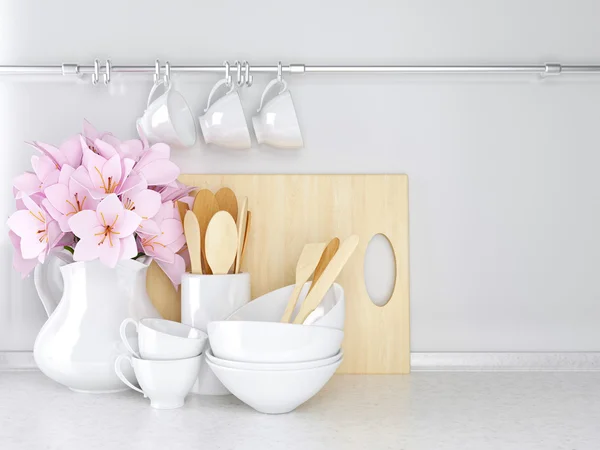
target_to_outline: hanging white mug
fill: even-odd
[[[162,79],[154,84],[150,92],[147,103],[147,107],[142,117],[136,122],[151,143],[162,142],[175,146],[182,147],[190,147],[195,144],[197,135],[195,125],[194,116],[190,108],[182,95],[173,88],[173,81],[167,83]],[[153,101],[152,100],[157,90],[161,85],[165,88],[165,92]]]
[[[273,147],[290,149],[303,147],[303,141],[301,132],[291,95],[287,87],[286,81],[282,79],[274,79],[268,84],[263,92],[258,110],[258,114],[252,118],[254,130],[259,144],[265,144]],[[280,91],[268,103],[264,104],[264,100],[271,89],[277,85],[281,85]]]
[[[240,98],[234,83],[226,78],[220,80],[215,84],[210,93],[204,115],[199,118],[199,122],[206,144],[214,144],[222,147],[238,149],[247,149],[251,147],[251,143],[250,136]],[[213,102],[213,98],[218,90],[224,86],[230,88],[224,95]]]

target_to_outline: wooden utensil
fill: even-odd
[[[299,324],[303,323],[308,316],[318,305],[331,286],[358,245],[359,239],[358,235],[352,235],[343,242],[323,272],[311,293],[305,298],[299,311],[293,323]]]
[[[284,312],[281,319],[281,323],[288,323],[290,320],[296,305],[298,298],[303,287],[313,273],[326,246],[326,243],[305,244],[298,261],[296,268],[296,276],[295,287],[291,294]]]
[[[227,274],[235,259],[238,247],[238,231],[234,220],[228,211],[218,211],[212,218],[208,225],[205,240],[205,250],[208,264],[214,274]]]
[[[213,216],[219,211],[219,205],[212,191],[206,189],[202,189],[198,191],[193,204],[193,211],[197,218],[200,228],[200,232],[202,256],[203,273],[208,274],[212,273],[211,269],[206,260],[205,245],[205,236],[208,225]]]
[[[327,266],[339,248],[340,242],[339,238],[335,237],[329,242],[327,246],[323,252],[315,270],[312,282],[307,295],[310,293],[313,288]]]
[[[186,212],[189,210],[189,206],[186,203],[178,201],[176,202],[180,217],[181,222],[183,223]]]
[[[251,226],[251,211],[247,211],[246,220],[246,225],[243,242],[241,254],[240,268],[245,254],[246,244],[247,246],[248,237]]]
[[[241,262],[241,255],[243,247],[244,239],[246,231],[247,212],[248,204],[248,198],[244,197],[241,202],[238,211],[237,230],[238,230],[237,253],[235,263],[234,273],[239,273]]]
[[[191,265],[191,274],[202,274],[201,253],[201,237],[199,225],[196,215],[191,211],[187,211],[184,218],[184,231],[190,257]]]
[[[238,211],[238,204],[236,196],[234,192],[229,188],[221,188],[216,192],[215,197],[219,205],[220,210],[229,212],[236,223],[237,223]]]

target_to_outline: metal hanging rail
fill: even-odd
[[[543,76],[566,74],[600,74],[600,65],[564,65],[557,63],[548,63],[544,64],[520,65],[422,65],[418,66],[404,65],[315,65],[297,64],[281,65],[283,72],[292,74],[315,73],[376,73],[399,74],[535,74]],[[101,73],[105,76],[114,73],[145,74],[160,74],[161,68],[159,61],[154,65],[112,65],[109,59],[101,66],[97,59],[93,65],[66,64],[56,65],[0,65],[0,75],[92,75],[97,79]],[[173,73],[225,73],[225,65],[185,65],[181,66],[171,65],[167,62],[163,67],[165,71]],[[254,73],[277,73],[278,65],[266,66],[262,65],[252,66],[244,61],[244,69]],[[236,61],[239,68],[240,63]]]

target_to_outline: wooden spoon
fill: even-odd
[[[335,280],[358,245],[359,239],[358,235],[352,235],[343,242],[317,281],[313,290],[306,296],[296,317],[294,323],[299,324],[303,323],[310,313],[316,308]]]
[[[236,196],[234,192],[229,188],[222,188],[214,195],[219,205],[220,210],[229,212],[235,221],[237,221],[238,213],[238,204]]]
[[[206,231],[205,246],[207,261],[214,274],[227,274],[235,259],[238,247],[237,238],[238,234],[235,222],[228,211],[218,211],[212,218]]]
[[[241,254],[240,268],[243,261],[243,260],[248,239],[249,232],[251,227],[251,211],[247,211],[246,220],[246,225],[243,242]]]
[[[191,272],[194,274],[202,274],[201,253],[201,241],[199,224],[195,214],[191,211],[187,211],[184,218],[184,230],[191,262]]]
[[[197,218],[200,227],[202,266],[203,264],[203,273],[208,274],[212,273],[211,269],[206,260],[205,245],[205,238],[208,225],[213,216],[219,211],[219,205],[213,193],[207,189],[201,189],[196,196],[193,205],[193,211]]]
[[[323,252],[315,270],[312,283],[307,294],[310,293],[313,288],[327,266],[339,248],[340,242],[339,238],[335,237],[329,242],[327,246]]]
[[[242,201],[238,210],[237,231],[238,229],[237,252],[235,263],[234,273],[239,273],[241,262],[241,255],[243,247],[245,232],[246,234],[246,227],[247,215],[248,201],[247,197],[243,197]]]
[[[304,285],[313,273],[325,248],[326,243],[305,244],[296,267],[296,283],[288,302],[287,306],[280,321],[284,323],[289,322],[294,310],[301,291]]]
[[[176,202],[182,223],[183,223],[186,212],[190,209],[189,208],[187,204],[183,202],[178,201]]]

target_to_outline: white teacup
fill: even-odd
[[[115,371],[120,380],[130,388],[141,393],[146,397],[150,398],[152,407],[158,409],[175,409],[184,405],[185,399],[197,378],[202,356],[197,356],[192,358],[163,361],[144,360],[127,355],[119,355],[115,362]],[[133,369],[141,389],[129,382],[122,372],[121,365],[123,360],[128,360]]]
[[[226,79],[221,79],[215,84],[210,93],[204,115],[199,118],[199,122],[206,144],[214,144],[223,147],[237,149],[247,149],[251,147],[251,140],[240,98],[236,88],[235,83],[231,83]],[[229,90],[221,97],[212,103],[215,93],[223,86],[229,87]]]
[[[200,330],[184,324],[163,319],[147,318],[142,319],[138,322],[128,317],[122,323],[120,327],[120,336],[125,346],[135,357],[150,360],[171,360],[195,357],[201,354],[207,342],[207,334]],[[127,335],[127,328],[130,324],[134,325],[138,335],[139,353],[134,350]]]
[[[290,149],[303,147],[303,141],[301,132],[293,102],[285,80],[274,79],[268,84],[263,92],[258,110],[258,114],[252,118],[254,130],[259,144],[264,144],[278,148],[288,148]],[[277,95],[267,103],[263,105],[266,96],[272,88],[279,84],[282,86]]]
[[[190,147],[195,144],[197,135],[195,125],[194,116],[184,97],[177,91],[173,87],[173,82],[171,81],[166,85],[164,80],[160,80],[153,85],[147,103],[147,108],[142,117],[138,119],[137,124],[148,138],[150,142],[163,142],[174,146],[183,147]],[[152,100],[159,86],[165,87],[165,92],[153,101]]]

